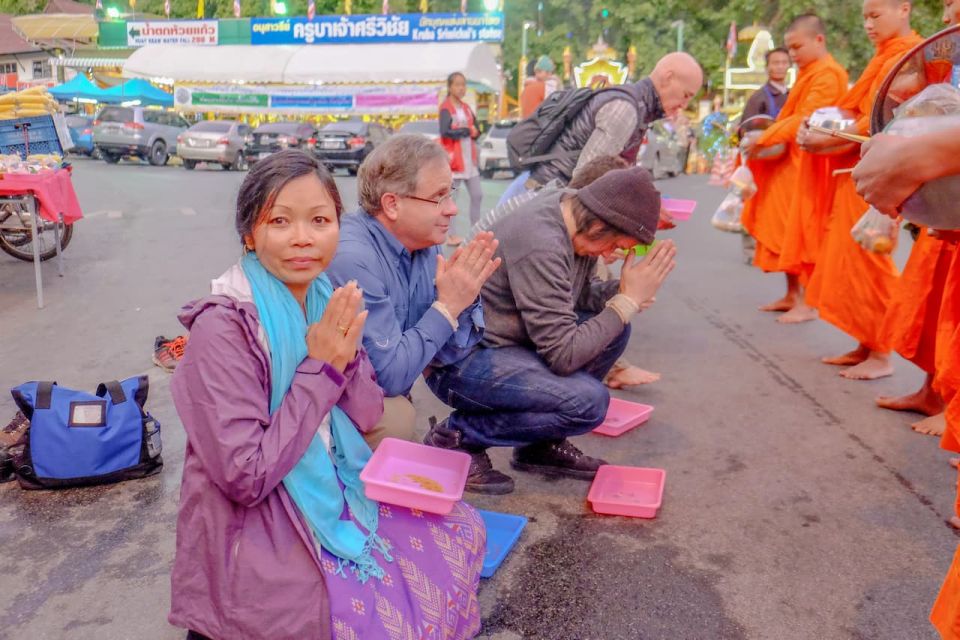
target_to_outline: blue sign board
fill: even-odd
[[[362,44],[385,43],[452,42],[502,42],[504,37],[504,15],[499,12],[481,14],[415,14],[316,16],[312,21],[305,17],[283,18],[251,18],[251,45],[313,44]]]

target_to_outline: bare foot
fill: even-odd
[[[882,408],[897,411],[907,411],[920,413],[927,416],[934,416],[941,413],[944,409],[943,402],[939,395],[926,385],[918,391],[912,394],[899,397],[883,396],[876,398],[876,404]]]
[[[840,376],[853,380],[874,380],[892,375],[894,371],[893,367],[887,355],[872,354],[861,363],[840,372]]]
[[[803,302],[799,302],[793,308],[777,319],[777,323],[788,324],[797,324],[812,321],[818,319],[818,313],[816,309]]]
[[[822,358],[822,362],[826,364],[841,366],[852,366],[857,365],[863,362],[870,356],[870,350],[863,347],[859,347],[853,351],[839,356]]]
[[[948,521],[951,526],[957,529],[960,529],[960,519],[956,516],[952,516]]]
[[[935,436],[942,436],[945,430],[946,424],[944,413],[939,413],[915,423],[911,425],[912,429],[919,434]],[[951,463],[958,459],[954,458]]]
[[[796,305],[796,298],[792,296],[785,296],[785,297],[772,303],[759,307],[759,311],[770,312],[785,312],[790,310]]]
[[[603,382],[611,389],[619,389],[629,386],[634,386],[653,383],[661,379],[661,374],[644,370],[635,366],[631,365],[624,368],[618,369],[611,372]]]
[[[948,460],[948,464],[952,467],[956,469],[960,469],[960,458],[956,457],[952,457]]]

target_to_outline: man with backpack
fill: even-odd
[[[691,55],[676,51],[660,59],[649,76],[635,83],[598,90],[583,88],[556,92],[543,102],[533,115],[515,126],[509,135],[507,144],[514,167],[523,170],[503,195],[500,202],[504,202],[526,190],[535,189],[555,179],[564,184],[568,183],[576,169],[596,157],[607,155],[619,155],[634,164],[648,125],[661,118],[675,115],[684,109],[703,84],[703,73],[699,63]]]

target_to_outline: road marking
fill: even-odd
[[[107,217],[113,219],[117,219],[123,217],[123,212],[118,210],[111,210],[106,212]]]
[[[197,215],[197,213],[194,209],[190,208],[181,208],[180,211],[182,215],[189,216],[193,216]]]

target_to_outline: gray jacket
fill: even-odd
[[[576,168],[601,155],[621,155],[630,162],[635,162],[644,135],[649,124],[666,116],[650,77],[635,82],[619,87],[632,94],[636,101],[636,106],[619,91],[604,91],[592,98],[552,146],[549,153],[584,150],[579,156],[564,157],[537,165],[531,173],[531,177],[540,184],[545,184],[555,178],[565,185],[569,182]],[[618,125],[626,125],[623,136],[617,135],[610,136],[598,131],[597,117],[602,108],[615,104],[621,108],[608,110],[612,121]]]

